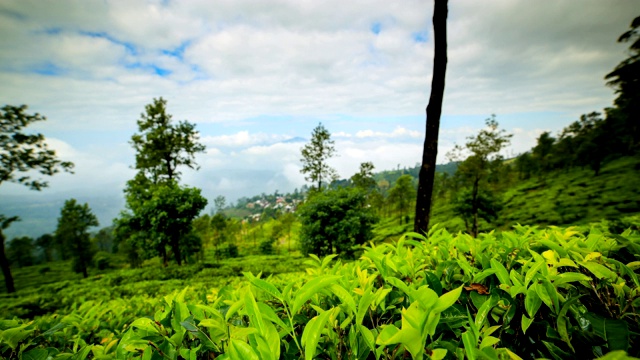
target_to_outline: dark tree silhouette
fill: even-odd
[[[429,226],[432,194],[434,185],[439,129],[445,83],[445,78],[447,62],[446,22],[448,10],[447,0],[434,0],[434,11],[433,18],[435,53],[431,92],[429,101],[426,111],[426,133],[423,151],[422,163],[420,171],[415,214],[414,231],[421,233],[427,233]]]

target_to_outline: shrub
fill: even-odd
[[[333,254],[339,254],[345,258],[354,258],[354,247],[361,245],[372,238],[372,227],[378,220],[372,208],[366,206],[366,199],[364,193],[357,189],[349,188],[338,188],[316,193],[303,205],[299,211],[300,220],[302,225],[300,243],[302,252],[306,255],[311,254],[322,256]]]

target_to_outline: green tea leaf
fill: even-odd
[[[300,309],[310,298],[316,294],[321,290],[335,283],[341,276],[329,275],[325,275],[313,279],[308,282],[299,289],[296,294],[292,309],[292,315],[297,314]]]
[[[262,290],[266,292],[277,299],[283,302],[283,296],[281,292],[272,284],[264,280],[258,278],[247,272],[243,272],[244,276],[248,279],[251,284]]]
[[[441,312],[453,305],[457,301],[460,296],[463,286],[459,287],[446,293],[438,298],[435,305],[432,310],[434,312]]]
[[[528,318],[527,316],[523,314],[522,316],[521,325],[524,334],[525,333],[529,327],[533,322],[533,320],[532,318]]]
[[[321,333],[324,328],[333,308],[313,318],[308,322],[303,331],[302,338],[302,344],[305,349],[305,359],[310,360],[314,358],[316,352],[316,348],[320,338]]]
[[[256,353],[248,344],[242,341],[235,339],[231,339],[229,347],[229,353],[230,359],[235,360],[260,360],[259,356]]]
[[[499,262],[495,259],[491,259],[490,262],[491,264],[491,268],[496,270],[496,275],[501,283],[502,284],[509,286],[513,285],[512,284],[510,280],[509,274],[505,267]]]
[[[538,310],[542,303],[542,301],[535,290],[535,286],[532,285],[527,291],[525,299],[525,309],[531,318],[534,318]]]

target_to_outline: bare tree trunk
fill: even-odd
[[[8,293],[15,293],[15,287],[8,260],[5,253],[5,239],[4,235],[0,229],[0,266],[2,270],[4,277],[7,290]]]
[[[479,184],[479,179],[477,176],[476,178],[473,185],[472,192],[472,212],[473,218],[472,229],[471,233],[474,238],[477,237],[478,233],[478,203],[477,198],[478,200]]]
[[[422,164],[419,175],[419,182],[417,196],[414,227],[414,231],[420,233],[427,233],[429,228],[432,195],[434,183],[440,121],[444,91],[447,60],[446,23],[447,15],[447,0],[434,0],[434,10],[433,19],[435,52],[434,53],[434,65],[430,98],[426,111],[426,132],[423,150]]]

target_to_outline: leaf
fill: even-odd
[[[340,299],[342,303],[347,305],[347,306],[351,311],[354,315],[356,312],[356,306],[355,302],[353,298],[343,287],[338,284],[333,284],[329,286],[329,290]]]
[[[47,359],[49,355],[47,350],[35,348],[23,353],[22,355],[22,359],[25,360],[47,360]]]
[[[542,266],[546,266],[546,263],[542,262],[536,262],[527,272],[525,277],[525,281],[524,286],[528,286],[530,282],[533,278],[538,272]]]
[[[466,355],[469,360],[475,360],[476,358],[475,352],[476,346],[476,341],[474,338],[473,334],[470,333],[472,332],[467,331],[466,332],[462,334],[462,338]]]
[[[527,291],[525,299],[525,309],[531,318],[534,318],[538,310],[542,303],[542,301],[535,290],[535,286],[532,285]]]
[[[230,357],[233,360],[260,360],[260,358],[248,344],[242,341],[236,339],[232,339],[228,348]]]
[[[364,291],[364,293],[360,299],[356,316],[356,321],[355,325],[361,325],[365,315],[369,309],[371,303],[374,299],[374,295],[372,292],[372,285],[369,285]]]
[[[606,341],[610,350],[622,350],[627,351],[629,346],[629,338],[630,332],[627,323],[622,320],[605,318],[594,313],[589,312],[585,314],[585,318],[590,322],[595,333]]]
[[[460,296],[462,290],[462,286],[446,293],[438,298],[435,305],[432,310],[434,312],[439,313],[443,311],[451,306],[457,301]]]
[[[300,309],[309,299],[320,291],[320,290],[333,284],[340,278],[340,276],[330,275],[326,275],[324,276],[318,277],[311,280],[304,285],[297,291],[293,305],[292,310],[292,315],[297,314]]]
[[[283,296],[281,292],[272,284],[264,280],[260,279],[256,277],[252,274],[248,272],[243,272],[244,276],[248,279],[251,284],[262,290],[266,292],[277,299],[283,302]]]
[[[562,308],[558,314],[557,319],[557,328],[561,338],[569,347],[575,354],[575,350],[572,345],[569,336],[567,328],[567,324],[568,320],[566,314],[570,307],[578,301],[580,297],[575,297],[568,300],[564,303]]]
[[[465,287],[464,288],[465,290],[472,291],[477,291],[477,293],[482,295],[485,294],[489,294],[489,289],[484,285],[476,283],[473,283],[469,285],[471,286]],[[491,270],[494,272],[496,271],[493,269],[489,269]]]
[[[251,325],[257,329],[261,335],[265,336],[266,335],[263,321],[262,316],[259,309],[252,292],[249,288],[245,293],[244,299],[245,303],[245,309],[249,317]]]
[[[485,336],[481,342],[480,347],[481,350],[486,347],[491,347],[501,341],[499,340],[501,339],[491,336],[487,336],[486,338]]]
[[[528,318],[525,314],[522,315],[521,326],[524,334],[533,322],[533,320],[532,318]]]
[[[305,359],[309,360],[314,358],[316,352],[316,348],[320,338],[322,330],[323,330],[328,319],[333,309],[333,308],[313,318],[308,322],[303,331],[302,338],[302,344],[305,349]]]
[[[447,350],[445,349],[435,349],[433,350],[432,351],[430,357],[433,360],[441,360],[445,358],[447,353]]]
[[[580,281],[590,281],[591,279],[590,277],[585,275],[581,273],[573,272],[565,272],[567,273],[562,273],[558,274],[553,277],[553,283],[555,286],[559,286],[559,285],[571,282]]]
[[[580,265],[586,268],[599,279],[603,279],[604,278],[612,280],[616,279],[617,275],[607,267],[597,263],[593,262],[579,262]]]
[[[507,286],[511,286],[512,284],[509,277],[509,274],[504,266],[499,262],[495,259],[490,259],[491,267],[492,268],[496,270],[496,275],[501,283],[507,285]]]
[[[474,324],[477,329],[482,329],[484,323],[488,315],[492,308],[496,306],[499,300],[498,296],[493,295],[488,300],[484,302],[480,308],[479,308],[475,318]]]
[[[25,329],[33,322],[29,322],[17,327],[8,329],[0,333],[0,338],[5,342],[13,349],[17,349],[19,343],[28,337],[32,333],[36,330],[35,329],[27,330]]]

